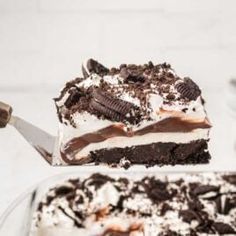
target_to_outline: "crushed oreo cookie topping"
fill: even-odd
[[[163,104],[172,104],[179,102],[182,106],[190,101],[194,101],[201,96],[201,91],[197,85],[189,78],[181,79],[174,71],[169,64],[165,63],[155,65],[151,62],[143,65],[123,64],[118,68],[114,68],[109,69],[93,59],[89,59],[86,64],[82,68],[84,78],[77,79],[68,83],[61,93],[60,97],[55,99],[60,120],[62,121],[62,117],[67,120],[73,125],[73,115],[77,112],[88,112],[99,117],[101,119],[105,119],[132,124],[138,124],[144,120],[151,120],[154,107],[151,100],[153,95],[159,95],[163,100]],[[60,100],[64,97],[65,104],[60,104]],[[135,107],[134,111],[128,109]]]

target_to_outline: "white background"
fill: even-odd
[[[180,76],[189,76],[199,84],[206,99],[208,112],[214,127],[212,131],[211,151],[213,158],[211,164],[206,167],[194,167],[193,169],[208,169],[212,170],[223,169],[236,169],[236,156],[232,146],[236,138],[234,119],[230,116],[226,105],[227,83],[230,77],[236,75],[236,2],[232,0],[151,0],[147,1],[141,0],[16,0],[0,0],[0,100],[10,103],[14,109],[14,113],[55,134],[57,129],[57,120],[52,98],[57,96],[62,85],[67,81],[81,75],[81,62],[92,56],[108,66],[124,63],[144,63],[150,60],[156,63],[166,61],[172,64]],[[21,193],[33,184],[53,174],[75,170],[82,171],[78,168],[50,168],[11,126],[0,130],[0,214]]]

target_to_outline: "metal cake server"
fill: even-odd
[[[30,123],[19,117],[15,116],[12,115],[13,110],[11,106],[0,101],[0,128],[5,128],[8,124],[13,126],[26,140],[29,143],[39,152],[48,163],[52,164],[53,160],[53,157],[56,151],[56,136],[52,136],[52,135],[46,132]]]

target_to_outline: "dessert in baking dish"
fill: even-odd
[[[64,182],[49,190],[49,191],[39,204],[35,213],[31,232],[30,236],[65,236],[69,235],[98,236],[195,236],[218,235],[236,235],[236,175],[229,175],[209,173],[201,174],[171,174],[167,176],[161,175],[141,177],[115,178],[106,175],[94,174],[87,178],[73,179]]]

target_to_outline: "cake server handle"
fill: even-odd
[[[6,127],[8,123],[9,124],[13,126],[26,140],[29,144],[33,146],[43,157],[46,161],[52,164],[52,158],[55,150],[56,142],[56,137],[39,128],[19,117],[15,116],[12,115],[13,110],[11,106],[0,101],[0,128]]]
[[[10,120],[12,112],[12,110],[13,110],[11,106],[0,101],[0,128],[2,128],[6,127],[6,126]]]

